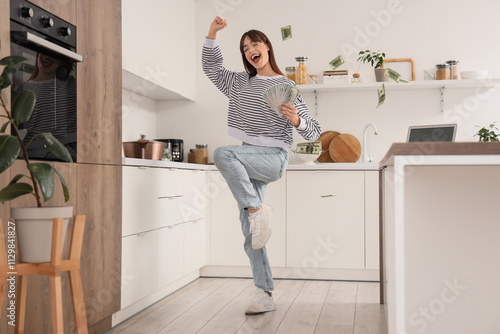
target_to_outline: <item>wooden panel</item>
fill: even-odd
[[[76,21],[76,4],[75,0],[56,1],[52,0],[29,0],[34,4],[67,21],[75,25]]]
[[[78,192],[78,200],[76,214],[86,214],[86,227],[83,246],[81,267],[83,286],[87,311],[87,317],[89,328],[120,309],[121,276],[121,166],[83,165],[79,164],[77,176]]]
[[[43,329],[43,332],[50,333],[52,327],[50,309],[51,309],[50,296],[50,281],[48,277],[40,275],[31,275],[28,280],[26,333],[35,332]],[[54,162],[50,164],[55,167],[61,174],[65,180],[70,193],[70,200],[65,203],[61,186],[58,180],[55,181],[55,189],[53,198],[49,201],[45,202],[43,206],[73,206],[75,214],[75,205],[77,198],[77,179],[76,175],[77,169],[77,165],[73,164]],[[65,272],[62,276],[63,306],[64,311],[64,325],[66,329],[70,328],[74,325],[72,309],[71,298],[68,276]],[[11,201],[11,207],[32,206],[36,206],[36,202],[33,196],[24,196]],[[10,169],[10,177],[19,174],[28,174],[24,160],[17,160]],[[66,234],[66,240],[63,251],[64,258],[67,258],[69,247],[69,243],[72,227],[71,223]]]
[[[112,317],[110,316],[93,325],[88,327],[88,334],[101,334],[108,330],[112,325]]]
[[[77,102],[78,114],[78,132],[77,161],[88,163],[121,164],[121,123],[122,96],[121,65],[122,61],[121,52],[121,0],[110,0],[106,1],[94,0],[78,1],[77,38],[77,52],[83,55],[84,61],[78,64],[78,98]]]
[[[0,51],[0,59],[6,56],[10,55],[9,32],[9,0],[0,0],[0,44],[1,42]],[[0,203],[0,219],[5,223],[8,217],[8,213],[10,209],[9,203],[3,204]],[[2,173],[0,176],[0,187],[2,188],[7,185],[10,180],[9,173]],[[3,96],[6,100],[6,104],[9,105],[10,103],[10,90],[8,89],[3,92]],[[5,122],[4,118],[0,118],[0,127]],[[4,334],[4,328],[0,326],[0,332]],[[0,112],[1,116],[5,115],[3,108]],[[2,324],[5,321],[1,321]],[[0,300],[0,305],[2,304]]]

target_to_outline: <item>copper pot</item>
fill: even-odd
[[[146,135],[141,135],[141,137],[138,141],[130,142],[124,142],[123,145],[124,153],[125,157],[132,158],[160,160],[162,159],[164,148],[164,143],[160,142],[150,141],[144,137]]]

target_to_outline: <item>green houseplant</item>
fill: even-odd
[[[24,262],[46,262],[50,257],[50,245],[52,225],[52,218],[65,218],[65,227],[67,227],[67,221],[72,215],[72,207],[42,207],[42,201],[48,201],[53,197],[55,185],[55,174],[59,178],[66,203],[69,199],[69,192],[65,181],[59,172],[48,163],[40,162],[31,162],[27,153],[27,148],[34,140],[43,140],[46,147],[57,158],[66,162],[73,162],[68,149],[63,145],[50,133],[40,133],[34,136],[28,143],[24,143],[19,132],[19,125],[31,119],[36,101],[36,96],[34,92],[27,90],[22,91],[14,97],[10,111],[3,96],[3,90],[8,88],[12,85],[14,75],[17,71],[16,66],[27,60],[22,57],[12,56],[0,59],[0,66],[4,66],[0,79],[0,105],[3,111],[0,116],[5,121],[0,129],[0,173],[6,172],[13,163],[20,157],[26,164],[26,173],[15,175],[7,185],[1,185],[0,200],[3,203],[24,195],[34,195],[37,204],[37,208],[11,208],[11,215],[16,221],[19,242]],[[48,238],[43,246],[43,251],[37,248],[33,250],[34,256],[30,255],[30,251],[26,247],[35,246],[43,237]],[[40,220],[47,215],[47,224],[43,225]],[[22,219],[28,219],[29,223],[21,224]],[[7,128],[11,128],[11,134],[7,133]]]
[[[500,134],[495,132],[495,130],[498,131],[500,130],[495,126],[496,121],[492,123],[488,125],[490,126],[484,126],[474,135],[479,137],[479,142],[499,142],[500,140]]]
[[[368,50],[363,50],[358,52],[358,56],[359,54],[358,61],[369,64],[374,68],[376,79],[379,82],[384,81],[388,81],[388,78],[384,76],[385,69],[381,67],[385,58],[385,54],[378,51],[376,52]]]

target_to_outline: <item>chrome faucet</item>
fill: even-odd
[[[367,152],[367,146],[366,148],[367,143],[366,139],[367,133],[368,128],[371,127],[374,129],[374,134],[377,135],[378,135],[378,131],[376,126],[372,123],[370,123],[366,125],[363,132],[363,137],[362,156],[362,162],[364,163],[368,162],[372,162],[372,157],[369,157],[368,153]]]

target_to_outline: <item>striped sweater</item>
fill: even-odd
[[[281,75],[270,77],[257,75],[251,78],[247,72],[232,72],[223,67],[223,59],[221,51],[215,40],[206,39],[202,54],[202,63],[204,72],[220,91],[229,98],[228,125],[228,134],[233,137],[246,143],[260,146],[288,148],[293,144],[293,125],[283,116],[272,110],[262,97],[266,89],[274,85],[287,82],[293,84],[292,81]],[[311,117],[308,109],[301,95],[299,95],[294,105],[300,118],[300,124],[296,129],[301,136],[308,141],[316,140],[320,134],[321,130],[318,122]]]

